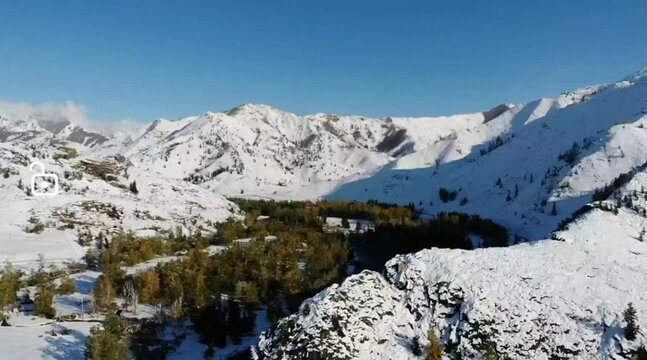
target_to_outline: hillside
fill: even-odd
[[[647,244],[645,240],[647,197],[644,186],[647,182],[647,171],[637,173],[629,183],[612,194],[610,200],[599,201],[562,231],[555,233],[556,240],[547,239],[501,248],[466,250],[431,249],[396,257],[385,265],[384,276],[370,271],[365,271],[325,290],[301,305],[299,312],[281,321],[278,326],[261,336],[256,355],[260,359],[284,359],[322,356],[340,359],[420,359],[419,353],[429,344],[427,334],[431,328],[438,333],[450,358],[482,358],[488,350],[501,358],[522,359],[591,359],[626,358],[636,348],[647,344],[644,334],[632,342],[625,339],[622,313],[630,302],[636,306],[641,327],[647,326],[647,297],[643,291],[647,286]]]

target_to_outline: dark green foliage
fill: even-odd
[[[495,346],[493,343],[489,343],[486,347],[485,353],[485,357],[484,355],[485,360],[499,360],[500,358]]]
[[[135,359],[166,359],[169,353],[177,347],[186,337],[181,334],[177,335],[171,340],[165,339],[164,333],[168,324],[164,322],[159,323],[153,320],[147,320],[143,319],[138,321],[139,325],[130,340],[130,349]]]
[[[485,240],[484,247],[501,246],[506,246],[508,239],[507,229],[487,219],[483,219],[476,215],[471,215],[455,213],[439,213],[432,220],[413,222],[402,225],[387,225],[377,226],[374,231],[370,231],[360,234],[354,233],[349,236],[354,251],[365,261],[364,266],[373,270],[381,270],[385,262],[398,254],[402,254],[416,252],[422,249],[434,247],[449,248],[472,249],[472,242],[469,234],[476,234]]]
[[[348,219],[344,217],[344,218],[341,219],[341,225],[342,227],[347,229],[351,227],[350,226]]]
[[[36,297],[34,300],[34,314],[48,318],[54,318],[56,314],[55,310],[53,307],[53,299],[54,293],[52,289],[48,286],[43,285],[38,288],[38,291]]]
[[[20,287],[20,280],[21,274],[17,271],[11,266],[7,264],[0,275],[0,314],[4,310],[12,307],[16,305],[16,294]]]
[[[647,360],[647,349],[643,346],[639,348],[633,351],[632,351],[630,360]]]
[[[402,143],[406,138],[406,129],[399,129],[399,130],[391,132],[376,146],[376,149],[381,152],[387,152],[393,149]]]
[[[91,249],[87,251],[85,256],[84,259],[85,260],[88,267],[88,268],[92,269],[96,269],[98,267],[99,263],[99,254],[95,251]]]
[[[137,195],[139,191],[138,190],[137,185],[135,181],[134,181],[129,184],[129,189],[133,194]]]
[[[456,200],[457,195],[457,191],[451,191],[445,188],[440,188],[439,191],[439,196],[441,200],[445,203]]]
[[[632,303],[629,303],[627,309],[623,312],[623,316],[626,323],[625,332],[624,330],[626,339],[631,341],[635,340],[637,335],[639,331],[639,327],[637,324],[636,310],[634,308]]]
[[[472,245],[468,234],[474,234],[480,236],[485,240],[484,247],[490,247],[507,246],[508,236],[507,229],[499,225],[488,219],[483,219],[476,215],[471,215],[455,213],[439,213],[429,224],[429,233],[431,246],[445,248],[458,248],[471,249]]]
[[[200,336],[201,341],[208,346],[213,346],[221,348],[227,345],[227,334],[226,311],[218,301],[198,310],[192,318],[195,330]]]
[[[487,149],[481,149],[480,151],[480,155],[483,156],[501,146],[506,142],[501,139],[501,137],[497,136],[497,138],[493,141],[489,142],[488,145]]]
[[[129,343],[125,335],[124,325],[121,319],[115,315],[107,316],[102,325],[103,329],[95,326],[91,330],[86,345],[86,358],[90,360],[118,360],[131,358],[128,351]]]
[[[583,215],[587,213],[594,208],[594,207],[588,204],[582,207],[574,212],[573,212],[571,216],[561,221],[555,231],[561,231],[566,229],[568,225],[569,224],[579,218]],[[556,215],[556,210],[555,213]]]
[[[576,142],[574,142],[570,149],[563,153],[558,156],[558,160],[562,160],[568,164],[572,166],[576,161],[580,151],[580,145]]]
[[[419,340],[420,339],[416,336],[412,339],[411,344],[411,351],[414,356],[421,356],[423,352],[423,347]]]
[[[623,186],[631,180],[636,173],[647,169],[647,163],[646,163],[618,176],[613,182],[606,186],[600,189],[595,190],[592,196],[592,201],[599,201],[608,199],[613,193],[616,190]]]
[[[70,294],[75,292],[76,288],[74,279],[73,279],[66,276],[62,278],[61,279],[60,284],[57,289],[57,293],[60,294]]]

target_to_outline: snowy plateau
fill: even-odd
[[[300,116],[264,105],[243,105],[224,112],[212,112],[176,120],[158,119],[137,129],[104,132],[64,119],[51,119],[20,107],[0,106],[0,261],[28,268],[43,254],[48,263],[78,263],[87,249],[78,244],[79,232],[111,234],[126,229],[144,236],[170,229],[214,231],[214,223],[242,213],[227,197],[288,199],[377,200],[390,203],[413,204],[426,216],[452,211],[479,215],[505,226],[511,235],[510,247],[467,250],[429,249],[392,258],[381,273],[365,271],[325,290],[303,303],[298,311],[261,335],[252,352],[257,359],[423,359],[412,350],[413,342],[428,346],[427,333],[432,328],[438,331],[447,358],[482,359],[487,341],[505,359],[622,359],[647,342],[647,331],[630,342],[623,337],[623,310],[633,302],[642,328],[647,329],[647,246],[644,242],[647,212],[647,68],[613,84],[591,86],[524,104],[503,104],[483,113],[421,118],[376,118],[322,114]],[[30,193],[30,165],[34,160],[44,164],[46,172],[58,175],[61,191],[54,197],[37,197]],[[33,330],[5,331],[23,343],[34,337],[33,348],[48,346]],[[441,187],[456,192],[456,200],[442,202],[437,195]],[[71,340],[79,345],[88,327],[77,324]],[[2,340],[0,354],[13,354],[13,347]],[[137,183],[138,193],[129,190],[131,182]]]

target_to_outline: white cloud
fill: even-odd
[[[109,134],[124,133],[136,133],[146,125],[129,119],[125,119],[115,122],[103,121],[89,118],[87,107],[68,101],[64,103],[47,103],[35,105],[24,102],[8,102],[0,99],[0,114],[10,119],[31,119],[56,123],[64,123],[68,122],[82,127],[88,130]]]

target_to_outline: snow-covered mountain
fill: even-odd
[[[0,120],[0,201],[2,205],[0,227],[0,262],[9,261],[16,265],[35,263],[41,253],[47,262],[75,261],[81,258],[86,250],[78,239],[90,239],[124,230],[149,235],[179,227],[186,231],[213,230],[213,224],[224,219],[237,211],[235,206],[220,195],[190,183],[164,178],[135,166],[118,151],[131,141],[127,137],[105,135],[90,131],[69,122],[45,123],[32,118],[11,118],[2,116]],[[32,176],[42,171],[37,165],[31,172],[29,165],[39,161],[44,167],[45,173],[58,175],[59,191],[57,196],[34,196],[31,187]],[[134,182],[136,191],[130,188]]]
[[[326,358],[347,359],[420,359],[428,342],[430,328],[438,333],[449,358],[485,358],[486,353],[512,359],[627,359],[634,350],[647,345],[644,331],[632,342],[625,338],[622,312],[633,302],[643,329],[647,324],[647,298],[645,294],[647,267],[647,148],[647,69],[617,83],[585,88],[563,94],[556,99],[544,99],[514,107],[487,123],[462,131],[423,150],[398,159],[372,177],[341,186],[330,197],[350,199],[376,198],[397,202],[422,201],[427,212],[454,211],[477,213],[497,220],[519,234],[538,239],[504,248],[465,250],[429,249],[391,259],[381,274],[367,270],[325,290],[302,304],[298,312],[279,322],[278,326],[262,335],[255,354],[258,359]],[[458,191],[457,201],[445,203],[437,199],[439,186]],[[423,162],[434,163],[431,167],[420,166]],[[596,202],[590,196],[597,190]]]
[[[340,184],[369,176],[393,160],[428,147],[435,142],[456,132],[474,127],[484,122],[487,116],[494,116],[507,109],[507,106],[497,107],[491,112],[435,118],[394,118],[378,119],[359,116],[340,116],[329,114],[299,116],[264,105],[247,104],[222,113],[207,113],[201,116],[185,118],[177,121],[157,120],[124,152],[135,164],[173,179],[184,179],[223,194],[295,199],[324,196]]]
[[[465,250],[431,249],[396,257],[385,265],[384,276],[369,270],[348,278],[340,285],[334,285],[302,304],[298,313],[291,315],[261,337],[257,353],[259,359],[289,359],[333,355],[337,359],[420,359],[413,348],[428,346],[427,334],[431,328],[437,331],[450,358],[482,358],[489,346],[502,358],[521,359],[593,359],[624,358],[641,344],[647,344],[645,333],[632,342],[625,340],[623,331],[625,324],[621,314],[631,301],[636,307],[644,329],[647,324],[647,297],[643,291],[647,286],[647,243],[645,239],[647,200],[647,172],[641,171],[631,181],[611,196],[612,200],[596,202],[590,210],[570,224],[567,229],[556,233],[557,240],[546,239],[504,248]],[[623,204],[618,209],[616,198]]]
[[[365,200],[373,198],[404,204],[413,202],[427,213],[450,211],[478,214],[489,218],[509,228],[511,232],[530,239],[541,239],[549,233],[566,217],[589,201],[593,192],[607,184],[619,175],[647,162],[647,79],[644,70],[615,84],[592,86],[565,93],[554,99],[542,99],[513,107],[490,121],[460,130],[428,147],[396,160],[371,177],[345,184],[330,194],[328,198]],[[440,187],[457,192],[456,200],[443,203],[438,196]]]
[[[510,358],[604,358],[624,353],[646,340],[641,336],[634,344],[622,339],[620,312],[633,301],[642,319],[647,319],[647,300],[640,290],[645,288],[647,245],[642,242],[647,225],[644,187],[647,183],[647,69],[612,84],[591,86],[521,105],[501,105],[482,113],[428,118],[375,118],[321,114],[301,116],[263,105],[244,105],[225,112],[210,112],[173,121],[161,119],[137,128],[113,132],[96,131],[70,119],[0,111],[0,215],[0,261],[33,262],[41,252],[54,261],[80,259],[85,250],[77,241],[81,236],[126,230],[148,235],[179,226],[187,230],[213,230],[213,224],[239,211],[224,196],[246,196],[294,199],[325,197],[333,199],[413,203],[428,215],[444,211],[479,214],[505,226],[524,243],[505,248],[469,251],[432,249],[395,258],[386,265],[385,275],[364,272],[320,293],[260,339],[257,355],[262,358],[297,358],[305,351],[322,356],[335,353],[338,358],[417,358],[411,347],[414,340],[423,346],[430,326],[439,331],[448,352],[472,358],[481,356],[487,346]],[[60,194],[53,197],[36,197],[29,193],[32,161],[39,161],[60,178]],[[592,200],[592,195],[623,175],[608,200],[596,202],[565,229],[562,222]],[[441,187],[456,196],[445,203],[438,197]]]
[[[263,105],[244,105],[225,112],[189,117],[174,121],[159,119],[150,124],[108,132],[99,131],[75,120],[68,108],[62,116],[53,111],[26,111],[24,106],[3,106],[0,111],[0,196],[7,204],[8,213],[1,232],[5,243],[0,248],[1,259],[16,262],[36,260],[38,253],[50,254],[52,260],[78,259],[84,252],[75,241],[82,233],[114,232],[125,229],[147,234],[181,226],[187,230],[213,230],[212,225],[237,211],[234,205],[224,199],[223,194],[297,199],[322,197],[344,182],[370,176],[391,161],[420,150],[459,131],[477,126],[507,110],[508,106],[502,105],[484,113],[432,118],[390,118],[382,119],[324,114],[300,116]],[[47,172],[58,175],[61,187],[59,195],[52,197],[35,197],[30,194],[31,178],[30,164],[35,161],[43,162]],[[46,226],[41,235],[25,231],[39,224]],[[136,182],[138,194],[129,189],[131,182]],[[41,247],[44,237],[49,246]]]

